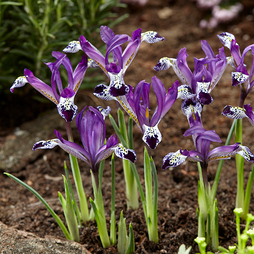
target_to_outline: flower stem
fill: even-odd
[[[115,169],[114,154],[112,154],[111,163],[111,176],[112,180],[111,191],[111,213],[110,230],[110,241],[112,245],[115,245],[116,241],[116,231],[115,214]]]
[[[212,198],[214,201],[215,197],[217,190],[218,185],[221,172],[224,161],[225,160],[220,160],[218,166],[215,177],[214,182],[212,188]],[[234,120],[231,126],[227,139],[225,143],[225,146],[229,145],[231,139],[234,131],[235,129],[236,120]]]
[[[244,206],[244,159],[241,155],[237,154],[236,153],[235,157],[237,173],[237,187],[236,204],[236,208],[243,208]],[[236,120],[235,131],[235,140],[236,144],[238,142],[242,144],[242,119],[238,119]]]
[[[74,156],[70,154],[69,153],[70,162],[75,185],[77,191],[80,204],[81,220],[83,222],[85,222],[89,220],[89,213],[86,196],[85,193],[83,186],[81,175],[79,167],[77,158]],[[73,142],[73,139],[71,130],[71,126],[69,122],[66,122],[66,129],[69,141]]]
[[[135,177],[131,168],[130,162],[127,160],[122,160],[123,165],[124,175],[126,186],[126,190],[127,206],[128,208],[132,207],[132,209],[137,209],[139,206],[137,185]],[[128,133],[127,130],[124,117],[124,113],[119,109],[117,113],[118,114],[118,118],[119,128],[111,115],[109,118],[116,132],[118,137],[123,145],[127,148],[133,149],[133,122],[130,117],[129,120],[128,129]]]

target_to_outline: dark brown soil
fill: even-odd
[[[193,246],[192,253],[199,252],[194,240],[197,235],[197,194],[198,174],[195,162],[180,166],[172,171],[161,169],[162,159],[167,153],[176,151],[180,149],[194,149],[191,139],[183,137],[184,131],[188,129],[188,123],[180,109],[181,101],[177,101],[169,112],[161,122],[159,127],[164,139],[155,151],[149,151],[155,162],[157,168],[159,185],[158,214],[159,245],[149,241],[142,208],[135,210],[127,210],[125,195],[124,179],[121,161],[116,159],[116,216],[117,222],[122,209],[127,222],[131,223],[134,229],[136,253],[176,253],[180,245]],[[172,69],[158,73],[153,71],[153,67],[161,57],[166,56],[175,58],[182,47],[187,47],[188,63],[192,69],[194,65],[193,57],[205,57],[200,45],[201,40],[207,40],[216,54],[222,46],[216,35],[224,31],[232,32],[236,37],[241,49],[254,42],[253,16],[250,11],[253,6],[248,8],[235,20],[228,24],[224,24],[213,30],[201,30],[198,25],[204,14],[196,8],[195,2],[181,0],[177,1],[151,0],[146,6],[138,9],[129,7],[130,17],[114,28],[115,33],[126,33],[130,35],[135,30],[141,27],[143,31],[153,30],[165,37],[165,41],[154,44],[143,43],[136,57],[126,73],[125,81],[133,86],[145,78],[148,83],[154,75],[161,78],[167,90],[177,78]],[[41,237],[49,235],[59,238],[64,238],[63,234],[50,214],[38,200],[29,192],[9,178],[2,174],[6,169],[2,168],[0,176],[0,221],[14,228],[31,232]],[[61,176],[64,172],[63,167],[63,160],[68,161],[68,155],[59,148],[43,152],[35,161],[30,162],[15,175],[38,191],[49,203],[55,211],[63,219],[63,214],[58,197],[58,191],[65,192]],[[233,209],[235,204],[236,188],[236,172],[234,158],[224,163],[217,194],[219,213],[219,225],[220,245],[225,247],[236,244],[236,236]],[[228,104],[238,106],[239,91],[238,87],[231,88],[230,73],[231,69],[229,66],[213,93],[214,102],[204,109],[202,117],[205,129],[216,130],[224,143],[231,125],[232,121],[221,115],[222,109]],[[21,108],[19,103],[15,100],[11,100],[11,106],[6,102],[4,110],[1,115],[0,140],[0,148],[4,146],[7,139],[13,135],[14,129],[26,121],[30,120],[45,109],[42,105],[38,107],[38,102],[32,100]],[[92,253],[117,253],[116,245],[104,250],[101,245],[95,222],[89,222],[80,230],[81,236],[81,243]],[[111,180],[109,160],[105,165],[103,184],[103,192],[107,217],[109,222],[110,216],[110,204]],[[140,131],[135,126],[134,131],[135,143],[134,147],[137,154],[137,167],[143,184],[143,145]],[[110,105],[114,109],[116,104],[102,101],[94,97],[91,91],[80,91],[78,101],[80,108],[85,105]],[[82,173],[83,181],[87,197],[93,197],[89,168],[84,162],[79,162]],[[254,151],[253,128],[244,118],[244,144]],[[172,15],[166,19],[160,19],[157,14],[166,7],[172,9]],[[212,184],[216,171],[217,163],[210,163],[209,168],[209,180]],[[246,163],[245,178],[247,178],[252,164]],[[112,134],[113,130],[107,119],[108,135]],[[254,213],[254,204],[252,198],[250,206],[250,212]],[[76,130],[74,140],[79,140]],[[57,129],[64,135],[65,129]],[[23,96],[22,100],[27,101]]]

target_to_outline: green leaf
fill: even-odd
[[[10,5],[15,6],[13,5],[18,6],[24,5],[22,4],[24,3],[9,1],[3,1],[5,2],[0,2],[0,5]]]
[[[16,182],[20,184],[35,195],[44,205],[54,218],[62,230],[64,234],[67,239],[71,240],[70,234],[69,234],[68,230],[67,230],[59,216],[57,215],[49,205],[42,197],[42,196],[31,187],[22,181],[11,174],[5,172],[4,174],[16,181]]]

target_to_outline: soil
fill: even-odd
[[[157,167],[159,186],[158,213],[159,244],[149,242],[143,211],[141,205],[137,210],[127,209],[122,165],[120,160],[116,160],[116,220],[118,220],[122,209],[127,223],[131,223],[134,230],[135,240],[135,253],[176,253],[180,245],[192,246],[192,253],[198,252],[198,248],[194,241],[197,235],[197,187],[199,178],[196,163],[186,163],[171,171],[161,169],[162,159],[167,153],[176,151],[180,149],[193,149],[193,144],[190,137],[184,138],[183,134],[188,128],[188,124],[180,109],[181,101],[177,101],[159,125],[163,138],[157,149],[149,152],[153,158]],[[150,0],[147,5],[141,8],[131,6],[126,10],[130,13],[129,17],[113,29],[115,33],[125,33],[130,34],[139,27],[144,31],[153,30],[165,37],[165,41],[154,44],[143,43],[137,55],[125,75],[125,82],[134,86],[144,78],[148,83],[154,74],[163,81],[167,90],[177,78],[172,69],[155,73],[153,68],[161,57],[167,56],[175,58],[181,48],[186,47],[189,56],[187,60],[192,70],[194,66],[193,57],[200,58],[205,56],[200,46],[200,40],[207,40],[216,54],[222,46],[216,35],[224,31],[234,33],[242,50],[248,45],[254,43],[253,15],[251,11],[254,6],[251,0],[243,2],[246,7],[239,17],[231,22],[210,30],[199,29],[199,22],[207,14],[197,8],[195,1]],[[53,238],[63,239],[64,235],[45,207],[28,191],[9,178],[2,174],[7,169],[2,167],[0,177],[0,221],[9,227],[32,233],[41,238]],[[64,192],[62,177],[64,160],[68,161],[68,155],[59,148],[38,153],[35,159],[26,161],[14,174],[41,194],[59,216],[64,219],[60,203],[58,199],[58,191]],[[9,139],[17,140],[16,145],[20,146],[17,135],[17,126],[21,130],[26,126],[33,125],[35,121],[29,122],[40,114],[47,115],[47,106],[26,96],[13,100],[19,97],[15,94],[6,97],[5,108],[1,111],[0,144],[2,150]],[[220,245],[226,247],[237,242],[233,212],[236,194],[236,172],[234,158],[225,161],[220,180],[216,197],[218,201]],[[212,93],[214,100],[211,105],[205,107],[202,116],[204,127],[208,130],[216,130],[224,143],[233,121],[221,115],[222,109],[228,104],[237,106],[239,98],[239,87],[232,88],[230,78],[231,67],[228,67],[216,88]],[[116,245],[104,250],[101,245],[95,222],[89,222],[80,229],[81,239],[80,244],[92,253],[117,253]],[[80,110],[84,105],[105,106],[110,105],[115,116],[115,103],[102,101],[94,97],[91,90],[81,90],[77,99]],[[106,214],[109,223],[110,215],[110,207],[111,179],[110,164],[107,159],[105,166],[103,182],[103,193]],[[134,127],[134,148],[137,154],[137,160],[136,164],[143,184],[143,145],[138,128]],[[87,197],[93,197],[89,168],[84,162],[80,161],[84,186]],[[253,128],[244,118],[244,144],[254,151]],[[216,172],[217,163],[210,163],[208,177],[211,185]],[[245,178],[246,182],[252,165],[246,162],[245,169]],[[106,119],[108,136],[113,133],[113,129]],[[64,125],[57,127],[64,137],[65,133]],[[163,11],[170,14],[163,20],[160,15]],[[250,212],[254,214],[254,204],[251,198]],[[79,140],[77,130],[74,130],[74,139]],[[52,134],[44,139],[54,137],[54,128]],[[151,102],[151,108],[155,108],[156,103]],[[8,156],[16,156],[10,150]],[[247,103],[251,103],[248,97]]]

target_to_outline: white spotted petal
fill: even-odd
[[[187,85],[182,85],[178,87],[178,94],[177,99],[179,98],[184,100],[189,99],[196,96],[195,95],[194,93],[193,95],[191,88]]]
[[[114,153],[115,153],[117,157],[131,161],[133,164],[136,160],[136,154],[134,150],[125,148],[122,144],[118,144],[114,149],[113,147]]]
[[[153,69],[156,71],[166,70],[173,66],[177,66],[176,59],[172,58],[164,57],[159,60],[159,61]]]
[[[88,67],[92,68],[96,68],[99,67],[99,64],[95,61],[91,59],[88,59],[88,64],[87,62]]]
[[[176,151],[178,152],[172,152],[166,155],[163,159],[163,164],[162,168],[164,169],[176,167],[178,166],[186,160],[188,156],[183,155],[181,152],[181,150]]]
[[[235,36],[233,34],[226,32],[224,32],[220,34],[219,33],[218,37],[224,46],[230,49],[231,49],[231,41],[234,40],[235,40]]]
[[[110,114],[111,109],[108,105],[106,109],[100,106],[97,106],[97,108],[100,112],[102,114],[104,121],[106,117]]]
[[[63,52],[68,53],[75,53],[79,51],[80,50],[81,50],[80,42],[78,41],[71,41],[63,50]]]
[[[27,82],[28,84],[28,82],[25,76],[21,76],[17,78],[14,82],[10,89],[10,90],[13,94],[14,89],[17,88],[23,87]]]
[[[239,84],[241,84],[245,82],[249,77],[249,75],[247,75],[241,72],[232,72],[232,79]]]
[[[51,149],[58,145],[59,144],[59,140],[57,139],[52,139],[50,140],[42,140],[35,143],[32,149],[32,150],[43,149]]]
[[[164,37],[160,36],[157,32],[153,31],[146,31],[148,32],[141,33],[141,41],[146,41],[148,43],[155,43],[161,41],[165,40],[164,39]]]
[[[241,119],[245,117],[248,117],[245,112],[246,112],[244,108],[239,107],[235,107],[228,105],[226,106],[225,106],[223,110],[222,115],[224,115],[229,118],[234,119]]]
[[[58,111],[62,118],[63,117],[67,122],[71,122],[77,114],[78,112],[78,108],[74,103],[74,96],[69,98],[60,97],[59,104],[57,106]]]
[[[158,128],[158,124],[153,127],[147,126],[145,124],[143,125],[144,133],[142,139],[151,149],[155,149],[160,142],[161,142],[162,138],[162,136]]]
[[[238,146],[242,149],[238,152],[236,152],[240,155],[246,160],[250,162],[254,162],[254,155],[250,150],[249,148],[245,146],[240,145]]]

